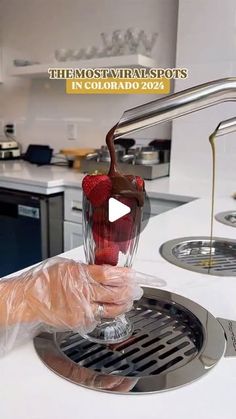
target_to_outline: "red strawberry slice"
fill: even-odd
[[[110,198],[112,189],[112,183],[110,178],[106,175],[86,175],[83,180],[82,182],[82,186],[84,193],[88,199],[94,207],[98,207],[102,205]]]
[[[96,249],[95,254],[95,264],[99,265],[106,264],[114,266],[116,266],[118,262],[119,248],[120,247],[116,244],[114,244],[108,247]]]

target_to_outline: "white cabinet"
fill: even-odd
[[[82,188],[66,188],[64,195],[64,212],[65,210],[64,217],[64,251],[70,250],[83,244],[82,225]]]
[[[82,223],[82,189],[78,188],[67,188],[65,191],[64,197],[65,203],[65,220],[70,221],[77,223]]]
[[[78,224],[73,222],[65,221],[64,222],[64,251],[67,251],[79,246],[83,244],[82,224]]]

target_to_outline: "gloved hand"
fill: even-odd
[[[98,306],[102,304],[104,311],[104,317],[113,318],[127,311],[132,307],[133,300],[141,298],[142,291],[135,281],[135,273],[127,268],[112,267],[107,265],[100,266],[80,264],[72,260],[60,258],[54,258],[41,263],[16,277],[0,280],[0,355],[8,352],[13,346],[31,338],[41,331],[50,331],[54,328],[61,330],[73,330],[83,335],[94,329],[99,321],[98,315]]]
[[[139,377],[129,377],[123,376],[109,375],[103,374],[88,368],[81,368],[78,364],[70,362],[68,364],[68,360],[62,356],[58,357],[57,354],[44,351],[41,355],[43,361],[46,365],[50,365],[50,368],[61,376],[66,377],[68,380],[85,386],[92,387],[102,390],[107,390],[115,392],[128,392],[132,390],[139,380]]]

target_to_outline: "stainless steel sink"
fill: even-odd
[[[220,222],[224,224],[232,227],[236,227],[236,212],[234,209],[233,211],[229,211],[221,212],[215,215],[215,219]]]
[[[219,276],[236,276],[236,240],[218,237],[214,237],[211,244],[209,237],[183,237],[172,240],[166,242],[161,246],[160,251],[161,255],[169,262],[179,267],[195,272]]]

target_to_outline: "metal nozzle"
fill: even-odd
[[[146,128],[160,123],[169,121],[179,117],[216,104],[227,101],[236,101],[236,78],[226,78],[202,84],[194,87],[142,105],[125,111],[120,120],[114,133],[114,138],[117,138],[132,132]],[[235,121],[235,117],[232,120],[224,121],[218,125],[218,135],[224,135],[223,132],[228,133],[236,130],[235,126],[233,130],[234,122],[230,123],[229,121]]]

